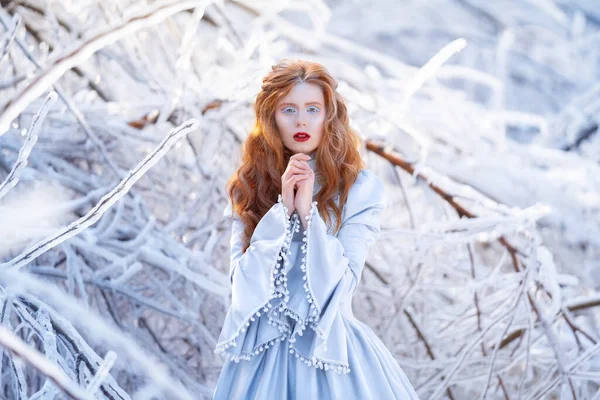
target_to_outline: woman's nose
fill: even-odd
[[[305,126],[306,124],[306,118],[307,118],[305,114],[301,112],[298,115],[297,122],[296,120],[297,126]]]

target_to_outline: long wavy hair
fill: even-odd
[[[337,233],[341,226],[341,215],[350,188],[365,165],[359,152],[362,142],[360,136],[350,128],[347,108],[343,97],[336,91],[338,84],[323,65],[315,62],[283,59],[264,77],[254,105],[255,123],[242,147],[242,164],[227,182],[225,189],[231,200],[233,208],[232,218],[236,212],[245,225],[243,252],[247,249],[253,232],[259,221],[273,205],[282,191],[282,183],[281,178],[293,153],[284,146],[275,121],[276,106],[281,98],[286,96],[295,84],[302,82],[316,84],[323,90],[326,112],[323,134],[319,145],[316,150],[315,165],[315,177],[322,186],[316,196],[318,211],[331,233],[332,223],[331,213],[335,214],[335,225],[332,232]],[[335,200],[339,195],[337,205]]]

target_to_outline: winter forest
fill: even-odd
[[[214,349],[231,296],[228,277],[230,221],[221,214],[227,203],[224,184],[240,164],[240,147],[253,124],[253,101],[265,73],[281,58],[303,58],[323,63],[336,78],[350,110],[352,125],[363,137],[362,158],[385,183],[389,203],[382,218],[382,236],[371,248],[353,303],[354,315],[373,329],[393,354],[422,399],[600,399],[600,19],[599,0],[362,0],[230,1],[186,0],[2,0],[0,50],[0,399],[210,399],[223,362]]]

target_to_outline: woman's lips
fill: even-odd
[[[297,132],[293,137],[295,141],[300,142],[304,142],[310,139],[310,135],[308,133],[304,132]]]

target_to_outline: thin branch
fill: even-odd
[[[0,346],[14,353],[26,361],[36,369],[51,379],[59,388],[72,397],[79,400],[94,400],[94,397],[79,387],[61,370],[59,366],[51,362],[42,354],[29,346],[12,332],[0,324]]]

